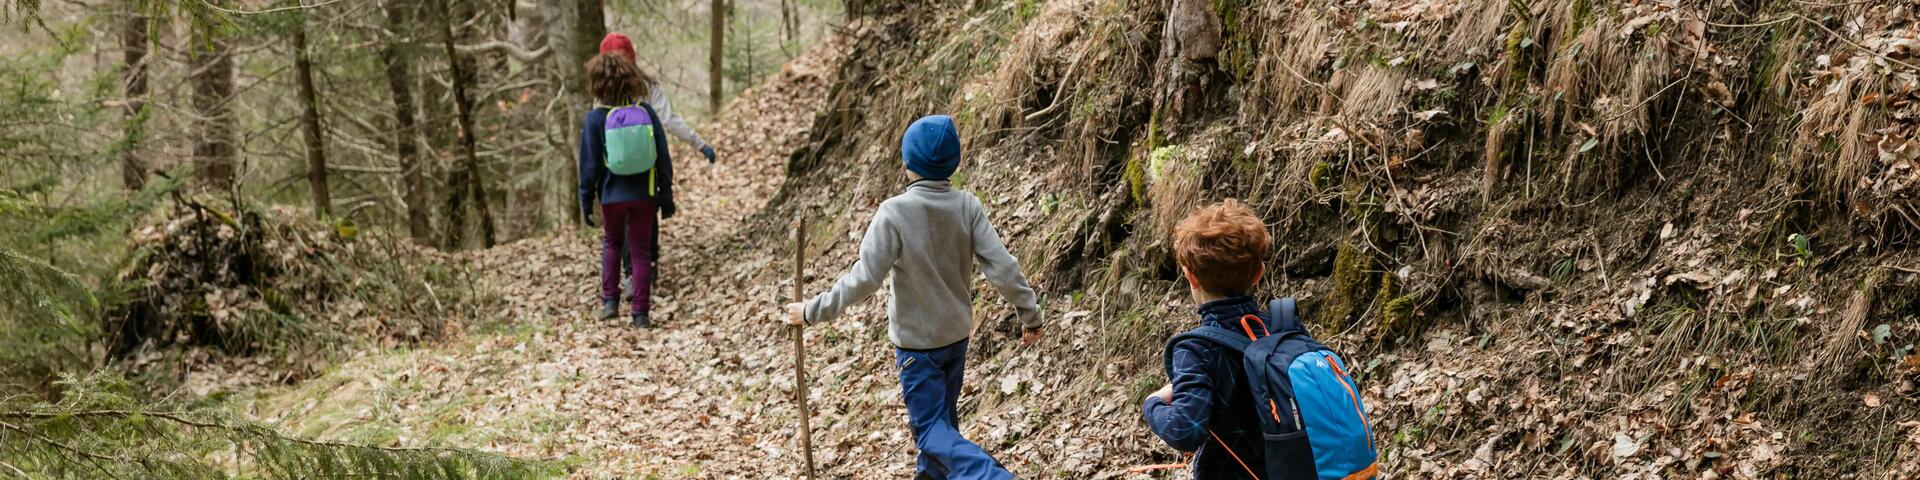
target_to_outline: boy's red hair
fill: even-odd
[[[1252,293],[1270,249],[1271,238],[1262,220],[1244,205],[1233,199],[1227,199],[1221,203],[1201,209],[1182,220],[1175,229],[1175,258],[1202,290],[1218,295],[1243,295]]]

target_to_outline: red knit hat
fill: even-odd
[[[604,54],[615,51],[622,52],[631,61],[636,60],[636,54],[631,40],[623,34],[619,33],[609,33],[603,39],[599,47],[599,53]]]

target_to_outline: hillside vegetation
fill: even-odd
[[[1171,224],[1197,206],[1230,196],[1249,201],[1270,221],[1280,245],[1262,292],[1305,297],[1310,326],[1356,359],[1391,471],[1414,477],[1727,476],[1742,478],[1891,478],[1920,474],[1915,382],[1920,374],[1916,236],[1920,231],[1920,28],[1913,5],[1896,2],[1745,2],[1736,6],[1579,0],[1487,2],[1064,1],[987,3],[868,2],[852,25],[851,47],[809,142],[789,163],[790,180],[758,233],[771,236],[793,214],[832,218],[836,233],[858,232],[871,208],[900,185],[892,176],[857,173],[892,169],[896,134],[917,115],[948,111],[960,119],[970,155],[960,183],[985,197],[1065,325],[1071,369],[1035,371],[1007,347],[990,347],[985,379],[1017,370],[1066,389],[1035,394],[1038,423],[1021,444],[1086,426],[1078,418],[1108,418],[1120,439],[1146,436],[1128,407],[1159,382],[1159,341],[1193,323],[1168,247]],[[1123,440],[1092,462],[1122,465],[1141,441]],[[1061,467],[1074,464],[1068,449],[1038,456]],[[852,242],[842,241],[827,258],[850,258]]]
[[[792,339],[773,322],[792,293],[797,248],[806,291],[824,289],[852,263],[873,210],[903,187],[898,135],[920,115],[953,114],[966,150],[955,184],[980,196],[1042,298],[1048,337],[1022,349],[1008,308],[980,281],[960,429],[1022,478],[1183,478],[1183,472],[1131,468],[1185,461],[1141,423],[1140,400],[1163,383],[1162,342],[1197,322],[1170,250],[1171,226],[1196,208],[1232,197],[1252,205],[1277,239],[1259,294],[1299,296],[1309,329],[1353,363],[1384,463],[1393,478],[1920,478],[1920,66],[1920,7],[1904,1],[1326,0],[849,0],[838,5],[798,2],[815,46],[754,30],[744,44],[777,44],[784,67],[746,67],[747,87],[697,128],[722,154],[676,173],[681,213],[664,224],[652,330],[594,319],[599,233],[567,222],[565,165],[534,160],[563,151],[545,131],[573,116],[538,84],[563,71],[521,71],[511,51],[474,48],[495,65],[478,79],[503,93],[481,112],[488,175],[499,173],[503,243],[476,250],[467,220],[435,220],[414,229],[411,214],[466,212],[464,203],[409,210],[397,176],[341,189],[382,211],[314,221],[276,186],[175,196],[185,176],[61,207],[59,168],[0,185],[0,312],[34,320],[0,324],[1,359],[38,359],[0,373],[43,380],[0,397],[0,461],[52,479],[140,473],[145,458],[163,458],[178,478],[319,475],[288,456],[313,455],[356,473],[406,467],[430,477],[800,478]],[[914,451],[886,336],[883,297],[806,331],[814,452],[826,478],[909,479]],[[0,111],[101,113],[99,106],[42,93],[62,59],[0,64],[30,104],[0,104]],[[53,160],[65,129],[0,129],[0,137]],[[474,11],[475,34],[512,34],[524,20],[517,5]],[[463,198],[452,154],[433,162],[432,192]],[[327,108],[330,116],[386,107],[380,94]],[[618,19],[647,19],[661,3],[607,5]],[[439,114],[429,146],[452,152],[451,120]],[[768,24],[789,5],[756,1],[750,26]],[[457,69],[425,73],[418,85],[443,93]],[[260,151],[291,153],[292,142],[253,140]],[[320,18],[357,18],[375,11],[342,8]],[[668,79],[708,77],[662,65]],[[347,158],[388,161],[377,147]],[[698,52],[676,43],[666,63]]]

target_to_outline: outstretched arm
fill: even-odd
[[[1021,270],[1018,259],[1009,252],[997,231],[988,218],[983,206],[979,205],[976,198],[972,235],[976,258],[980,264],[983,275],[1016,309],[1018,318],[1023,329],[1039,329],[1044,321],[1037,303],[1037,295],[1031,287]]]
[[[670,148],[664,136],[654,135],[654,142],[658,157],[656,167],[655,178],[651,179],[654,184],[654,195],[662,218],[671,218],[677,214],[677,204],[674,194],[674,163]],[[656,118],[660,118],[659,110],[648,105],[649,113]]]
[[[819,294],[804,305],[804,320],[808,322],[830,321],[840,316],[847,306],[865,299],[876,291],[890,272],[898,256],[900,242],[896,234],[886,220],[888,215],[884,209],[875,215],[861,244],[859,258],[853,267],[842,276],[829,291]]]
[[[648,102],[655,110],[665,130],[670,134],[700,149],[708,148],[708,144],[693,130],[685,120],[674,111],[664,91],[657,84],[652,86]]]

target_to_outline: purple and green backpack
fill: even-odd
[[[649,173],[649,194],[654,189],[652,172],[659,156],[657,139],[658,123],[654,117],[651,109],[643,104],[635,104],[630,106],[610,107],[605,123],[605,138],[607,154],[604,159],[606,167],[613,174],[622,176]]]

